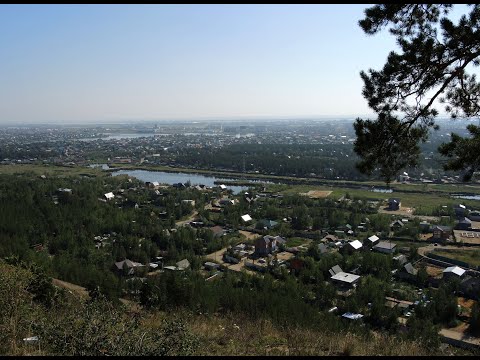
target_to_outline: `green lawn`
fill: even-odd
[[[428,185],[428,189],[432,189],[421,193],[414,193],[404,192],[400,190],[390,194],[376,193],[368,190],[344,188],[340,187],[305,185],[279,185],[270,185],[269,189],[287,194],[300,193],[305,193],[311,190],[320,190],[333,191],[327,198],[337,199],[348,194],[352,197],[365,200],[376,201],[384,201],[393,196],[401,199],[403,207],[414,207],[420,215],[433,215],[433,211],[438,207],[444,205],[451,207],[456,204],[461,203],[470,208],[480,208],[480,202],[473,200],[462,200],[451,198],[448,192],[480,192],[479,187],[456,186],[454,190],[453,185],[435,185],[438,186],[443,186],[442,192],[437,192],[433,185]],[[402,189],[418,189],[416,185],[401,185]]]
[[[473,266],[480,266],[480,250],[464,250],[461,249],[457,250],[435,250],[434,253],[438,255],[443,256],[465,262]]]
[[[286,245],[288,247],[294,247],[305,244],[308,244],[313,240],[304,238],[297,237],[293,237],[288,239],[287,238]]]
[[[32,173],[35,175],[56,176],[60,175],[69,176],[90,175],[99,176],[105,176],[108,174],[100,169],[102,168],[90,168],[83,166],[62,166],[42,164],[17,164],[13,165],[0,165],[0,174],[6,174],[10,175],[15,174],[21,174]]]

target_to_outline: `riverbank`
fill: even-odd
[[[380,181],[361,181],[333,180],[314,178],[298,177],[252,173],[244,173],[233,171],[226,171],[164,166],[158,165],[148,166],[124,164],[111,164],[107,171],[112,172],[119,170],[134,170],[157,171],[176,173],[195,174],[220,177],[233,180],[233,181],[254,186],[263,181],[267,181],[274,184],[297,185],[317,185],[321,186],[354,189],[370,191],[373,187],[378,188],[385,188],[385,183]],[[407,193],[418,194],[431,193],[446,194],[452,192],[460,193],[459,188],[468,186],[472,190],[480,191],[480,184],[428,184],[414,183],[410,184],[400,183],[393,183],[390,187],[394,193]]]

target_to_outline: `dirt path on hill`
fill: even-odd
[[[194,220],[197,216],[198,215],[198,211],[196,210],[194,210],[192,214],[185,220],[179,221],[175,223],[177,227],[183,226],[189,223]]]

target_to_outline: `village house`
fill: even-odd
[[[340,272],[338,273],[337,273],[331,277],[332,282],[337,285],[339,289],[344,290],[350,290],[356,287],[357,284],[361,276],[344,272]]]
[[[361,242],[358,240],[352,240],[354,241],[349,242],[341,249],[342,253],[349,254],[361,250],[363,246]]]
[[[334,235],[327,235],[322,239],[320,240],[323,242],[333,242],[333,243],[337,241],[339,239]]]
[[[195,200],[182,200],[182,203],[188,204],[192,206],[195,206]]]
[[[204,265],[205,269],[208,270],[218,270],[220,269],[220,265],[212,262],[205,262]]]
[[[434,240],[445,241],[449,239],[451,235],[452,231],[451,227],[447,226],[435,225],[432,229],[433,235],[432,239]]]
[[[277,250],[277,241],[276,237],[270,236],[266,236],[262,237],[255,240],[255,254],[258,255],[263,256],[271,253]]]
[[[472,226],[472,222],[469,218],[463,217],[462,219],[461,217],[455,227],[456,229],[461,230],[471,230]]]
[[[145,185],[149,188],[157,189],[160,185],[159,182],[155,181],[153,182],[146,182]]]
[[[393,211],[400,210],[401,204],[401,200],[398,198],[391,198],[389,199],[388,200],[388,206],[387,210]]]
[[[431,227],[431,224],[430,223],[426,221],[422,221],[421,223],[420,221],[419,227],[420,225],[420,230],[423,232],[428,232]]]
[[[414,268],[412,264],[410,262],[406,264],[394,275],[400,279],[405,280],[411,282],[415,282],[417,277],[418,270]]]
[[[405,223],[400,220],[396,220],[394,221],[390,224],[390,228],[394,230],[396,230],[400,229],[404,227]]]
[[[186,259],[184,259],[176,263],[177,269],[180,270],[184,270],[190,267],[190,262]]]
[[[393,254],[395,251],[396,244],[392,244],[391,242],[382,241],[373,247],[373,250],[383,253],[389,254]]]
[[[480,221],[480,211],[471,211],[469,214],[469,219],[473,221]]]
[[[72,189],[66,188],[59,188],[56,190],[60,193],[68,194],[72,194]]]
[[[465,205],[461,204],[458,204],[454,206],[454,208],[455,216],[460,217],[465,217],[467,213],[467,209]]]
[[[245,223],[248,223],[252,221],[252,219],[250,215],[248,214],[243,215],[241,216],[241,220]]]
[[[380,240],[378,236],[374,235],[368,237],[364,243],[365,246],[371,247],[377,244],[379,241]]]
[[[393,258],[393,259],[397,265],[403,265],[407,263],[407,258],[404,254],[400,254],[394,257]]]
[[[333,276],[338,273],[343,272],[343,271],[339,265],[336,265],[334,266],[330,269],[329,270],[330,275]]]
[[[137,262],[134,262],[128,259],[125,259],[125,260],[118,262],[115,263],[117,270],[121,271],[125,271],[126,275],[132,275],[138,272],[139,269],[142,269],[146,266],[142,264]]]
[[[478,277],[474,277],[466,275],[462,277],[465,278],[461,281],[460,286],[460,291],[463,295],[465,297],[475,300],[480,300],[480,278]]]
[[[235,205],[235,200],[230,199],[226,198],[225,198],[218,200],[218,203],[220,206]]]
[[[104,196],[106,200],[110,200],[114,199],[115,196],[114,196],[113,192],[109,192],[109,193],[104,194]]]
[[[213,237],[215,238],[220,237],[225,235],[226,233],[225,229],[220,226],[215,226],[210,228],[210,229],[213,233]]]
[[[258,221],[257,225],[262,228],[269,230],[277,226],[278,224],[278,222],[272,220],[262,219]]]
[[[459,279],[466,273],[466,270],[463,269],[458,266],[452,266],[444,269],[442,273],[443,273],[443,279],[447,280],[448,279],[454,278]]]

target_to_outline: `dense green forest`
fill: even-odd
[[[30,272],[30,281],[26,286],[33,302],[48,308],[59,302],[58,291],[53,287],[50,278],[56,278],[85,287],[95,304],[91,311],[100,313],[105,306],[119,306],[118,299],[122,297],[140,303],[147,311],[173,313],[186,311],[199,315],[239,316],[250,321],[265,320],[280,328],[292,326],[313,331],[327,331],[333,333],[348,331],[359,336],[367,336],[372,331],[379,331],[405,341],[420,340],[428,346],[435,347],[439,344],[438,326],[456,322],[456,299],[453,294],[454,284],[448,284],[436,291],[427,292],[429,303],[408,320],[407,325],[413,330],[398,334],[398,311],[385,308],[385,296],[395,296],[392,284],[392,271],[400,267],[390,256],[371,252],[357,253],[336,252],[321,254],[318,248],[320,238],[328,232],[344,228],[345,224],[366,225],[362,237],[378,234],[390,235],[391,216],[376,213],[377,207],[364,200],[356,199],[347,194],[342,200],[318,199],[287,193],[280,197],[260,197],[254,188],[248,189],[250,202],[245,195],[220,194],[220,190],[201,191],[193,187],[179,188],[163,187],[155,191],[139,181],[125,176],[72,176],[40,177],[31,173],[0,175],[0,256],[7,263]],[[290,237],[306,231],[314,235],[306,252],[297,255],[295,259],[304,265],[289,273],[285,267],[272,266],[261,276],[239,273],[224,272],[212,281],[205,281],[215,272],[200,272],[207,254],[245,240],[237,230],[243,226],[239,217],[247,212],[255,219],[272,219],[280,224],[272,230],[258,229],[258,233]],[[191,267],[184,271],[163,272],[156,276],[145,276],[146,271],[133,276],[117,270],[113,263],[126,259],[147,264],[161,254],[165,265],[173,265],[182,258],[189,260]],[[338,298],[335,287],[329,282],[329,268],[339,264],[345,272],[361,270],[364,275],[357,290],[346,299]],[[236,197],[237,205],[225,205],[222,213],[212,213],[204,208],[222,196]],[[338,312],[359,312],[367,314],[362,323],[350,322],[327,310],[335,306]],[[418,236],[418,219],[409,223],[394,234],[414,239]],[[196,219],[207,227],[176,226],[175,222],[189,217],[193,213],[197,213]],[[208,226],[220,225],[229,231],[225,237],[214,237]],[[65,310],[58,326],[63,330],[72,315]],[[424,271],[419,271],[417,286],[423,286],[426,280]],[[39,331],[47,331],[53,342],[53,329],[44,325]],[[108,202],[102,195],[113,191],[116,197]],[[412,261],[417,255],[413,246],[409,251]],[[195,206],[181,200],[195,200]],[[69,352],[62,348],[56,348],[59,353]]]

